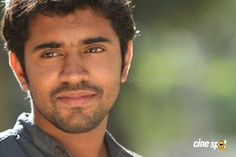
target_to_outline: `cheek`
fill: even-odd
[[[28,78],[29,84],[29,89],[30,89],[32,94],[42,97],[47,97],[49,93],[53,88],[57,82],[55,81],[57,80],[56,78],[58,71],[58,69],[52,66],[44,67],[39,66],[41,65],[35,64],[32,61],[30,64],[26,64],[26,73]]]
[[[113,104],[117,97],[119,92],[120,87],[121,71],[121,60],[118,55],[117,57],[112,57],[100,59],[95,60],[89,64],[88,64],[91,78],[90,76],[91,82],[92,82],[104,89],[103,101],[104,105],[106,105],[110,106]]]
[[[116,83],[116,84],[120,82],[121,74],[121,59],[118,57],[120,56],[112,56],[102,59],[95,60],[89,64],[88,63],[90,73],[92,77],[92,79],[99,81],[101,85],[102,84],[107,85]]]

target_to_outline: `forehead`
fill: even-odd
[[[30,24],[31,25],[36,25],[44,23],[50,24],[49,23],[63,22],[61,21],[65,22],[70,25],[75,24],[86,23],[90,24],[89,23],[97,21],[106,21],[108,20],[104,18],[100,12],[96,11],[93,10],[87,7],[87,8],[80,9],[76,9],[76,10],[67,14],[61,13],[63,14],[57,13],[57,14],[52,12],[38,13],[31,19]]]
[[[37,44],[37,43],[42,41],[43,40],[48,40],[48,41],[57,39],[59,40],[63,40],[68,39],[68,35],[69,36],[71,41],[77,41],[81,39],[79,38],[85,38],[89,36],[91,37],[96,36],[102,36],[112,38],[118,38],[111,24],[110,20],[106,19],[102,15],[97,13],[90,9],[85,9],[81,10],[77,10],[70,14],[63,16],[56,16],[58,15],[50,16],[46,16],[42,14],[39,14],[35,16],[35,18],[30,21],[29,26],[29,36],[28,41],[32,44]]]

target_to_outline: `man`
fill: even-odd
[[[138,155],[126,149],[117,143],[110,134],[106,130],[109,112],[113,105],[118,95],[120,88],[120,84],[125,82],[127,77],[132,57],[132,41],[135,37],[136,31],[132,14],[132,8],[130,0],[12,0],[6,5],[2,23],[2,32],[9,54],[9,63],[23,91],[27,92],[32,104],[32,112],[29,114],[24,113],[20,115],[13,129],[8,130],[0,134],[0,156],[3,157],[138,157]]]

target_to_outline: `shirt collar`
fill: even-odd
[[[14,126],[14,130],[24,130],[19,132],[22,136],[23,137],[30,141],[35,145],[43,152],[51,156],[55,156],[59,157],[63,156],[64,157],[71,157],[71,156],[67,150],[61,145],[55,139],[48,135],[46,133],[33,123],[32,119],[32,115],[28,113],[22,113],[18,118],[16,125]],[[126,149],[117,142],[107,130],[105,132],[104,140],[108,151],[109,157],[133,157],[133,152],[130,151]],[[20,129],[23,128],[25,129]]]

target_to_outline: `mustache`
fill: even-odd
[[[82,82],[75,84],[67,83],[69,82],[63,83],[55,89],[50,93],[50,98],[54,100],[55,100],[57,94],[61,93],[62,92],[71,91],[88,90],[93,91],[98,95],[102,95],[103,91],[103,89],[102,88],[95,85],[91,83],[86,81],[82,81]]]

